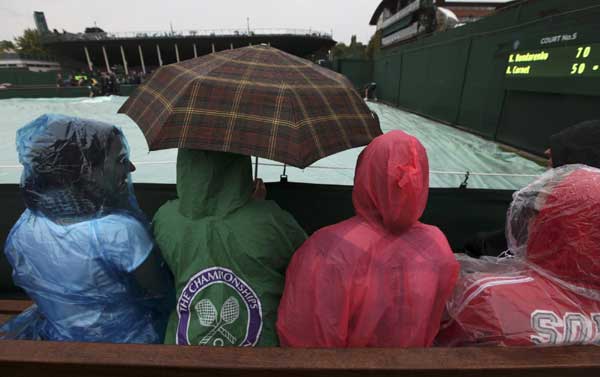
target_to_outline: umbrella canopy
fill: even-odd
[[[271,47],[260,45],[219,52],[159,68],[148,81],[139,86],[119,110],[132,118],[142,130],[151,150],[181,148],[220,151],[257,156],[278,161],[302,168],[325,156],[347,149],[368,144],[375,137],[381,134],[379,123],[352,85],[344,76],[300,58]]]

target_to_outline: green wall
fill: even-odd
[[[87,87],[66,87],[62,88],[50,87],[31,87],[29,88],[22,88],[0,89],[0,99],[21,98],[51,98],[56,97],[60,98],[77,97],[89,97],[89,91]]]
[[[387,102],[447,123],[458,125],[480,135],[536,153],[543,153],[550,135],[583,119],[600,118],[600,77],[574,78],[506,78],[507,58],[512,51],[577,45],[600,42],[600,3],[596,0],[533,0],[516,4],[478,22],[382,50],[375,60],[372,71],[374,81],[378,83],[377,96]],[[539,45],[543,37],[576,33],[578,39],[547,46]]]
[[[89,90],[86,85],[82,87],[63,87],[59,88],[55,87],[24,87],[5,89],[0,89],[0,99],[19,98],[60,98],[83,97],[89,97]],[[120,96],[130,96],[138,85],[120,85]]]
[[[372,81],[373,73],[372,75],[373,66],[373,62],[365,59],[356,59],[345,58],[341,59],[336,59],[333,64],[334,68],[337,72],[341,72],[351,81],[355,88],[359,90]]]
[[[57,72],[32,72],[27,69],[18,69],[2,68],[0,71],[0,83],[10,83],[14,85],[55,85]]]

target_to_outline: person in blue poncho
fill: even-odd
[[[155,247],[148,224],[135,199],[129,173],[136,169],[129,160],[128,148],[123,134],[117,127],[96,121],[58,115],[43,115],[19,130],[17,134],[17,148],[20,161],[24,168],[21,180],[21,190],[27,208],[10,232],[4,251],[13,269],[13,281],[25,290],[36,305],[0,328],[7,338],[130,343],[162,343],[172,297],[172,282],[167,268]]]

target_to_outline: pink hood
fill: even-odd
[[[374,139],[361,154],[358,160],[354,182],[353,203],[357,215],[373,225],[380,226],[393,233],[401,232],[417,222],[423,213],[427,202],[429,186],[429,170],[427,154],[423,146],[416,138],[401,131],[392,131]]]

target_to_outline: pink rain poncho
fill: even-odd
[[[337,224],[317,231],[294,255],[287,271],[285,288],[279,309],[277,328],[282,346],[303,347],[419,347],[430,346],[438,330],[444,306],[454,287],[459,267],[443,233],[438,228],[418,222],[426,206],[429,186],[427,153],[417,139],[401,131],[392,131],[373,140],[362,153],[357,164],[353,197],[356,216]]]
[[[513,258],[475,260],[461,255],[462,270],[457,288],[448,304],[448,319],[444,322],[436,343],[447,346],[476,345],[530,346],[537,345],[600,344],[600,170],[578,165],[567,165],[547,172],[534,182],[514,195],[507,219],[507,237]]]

